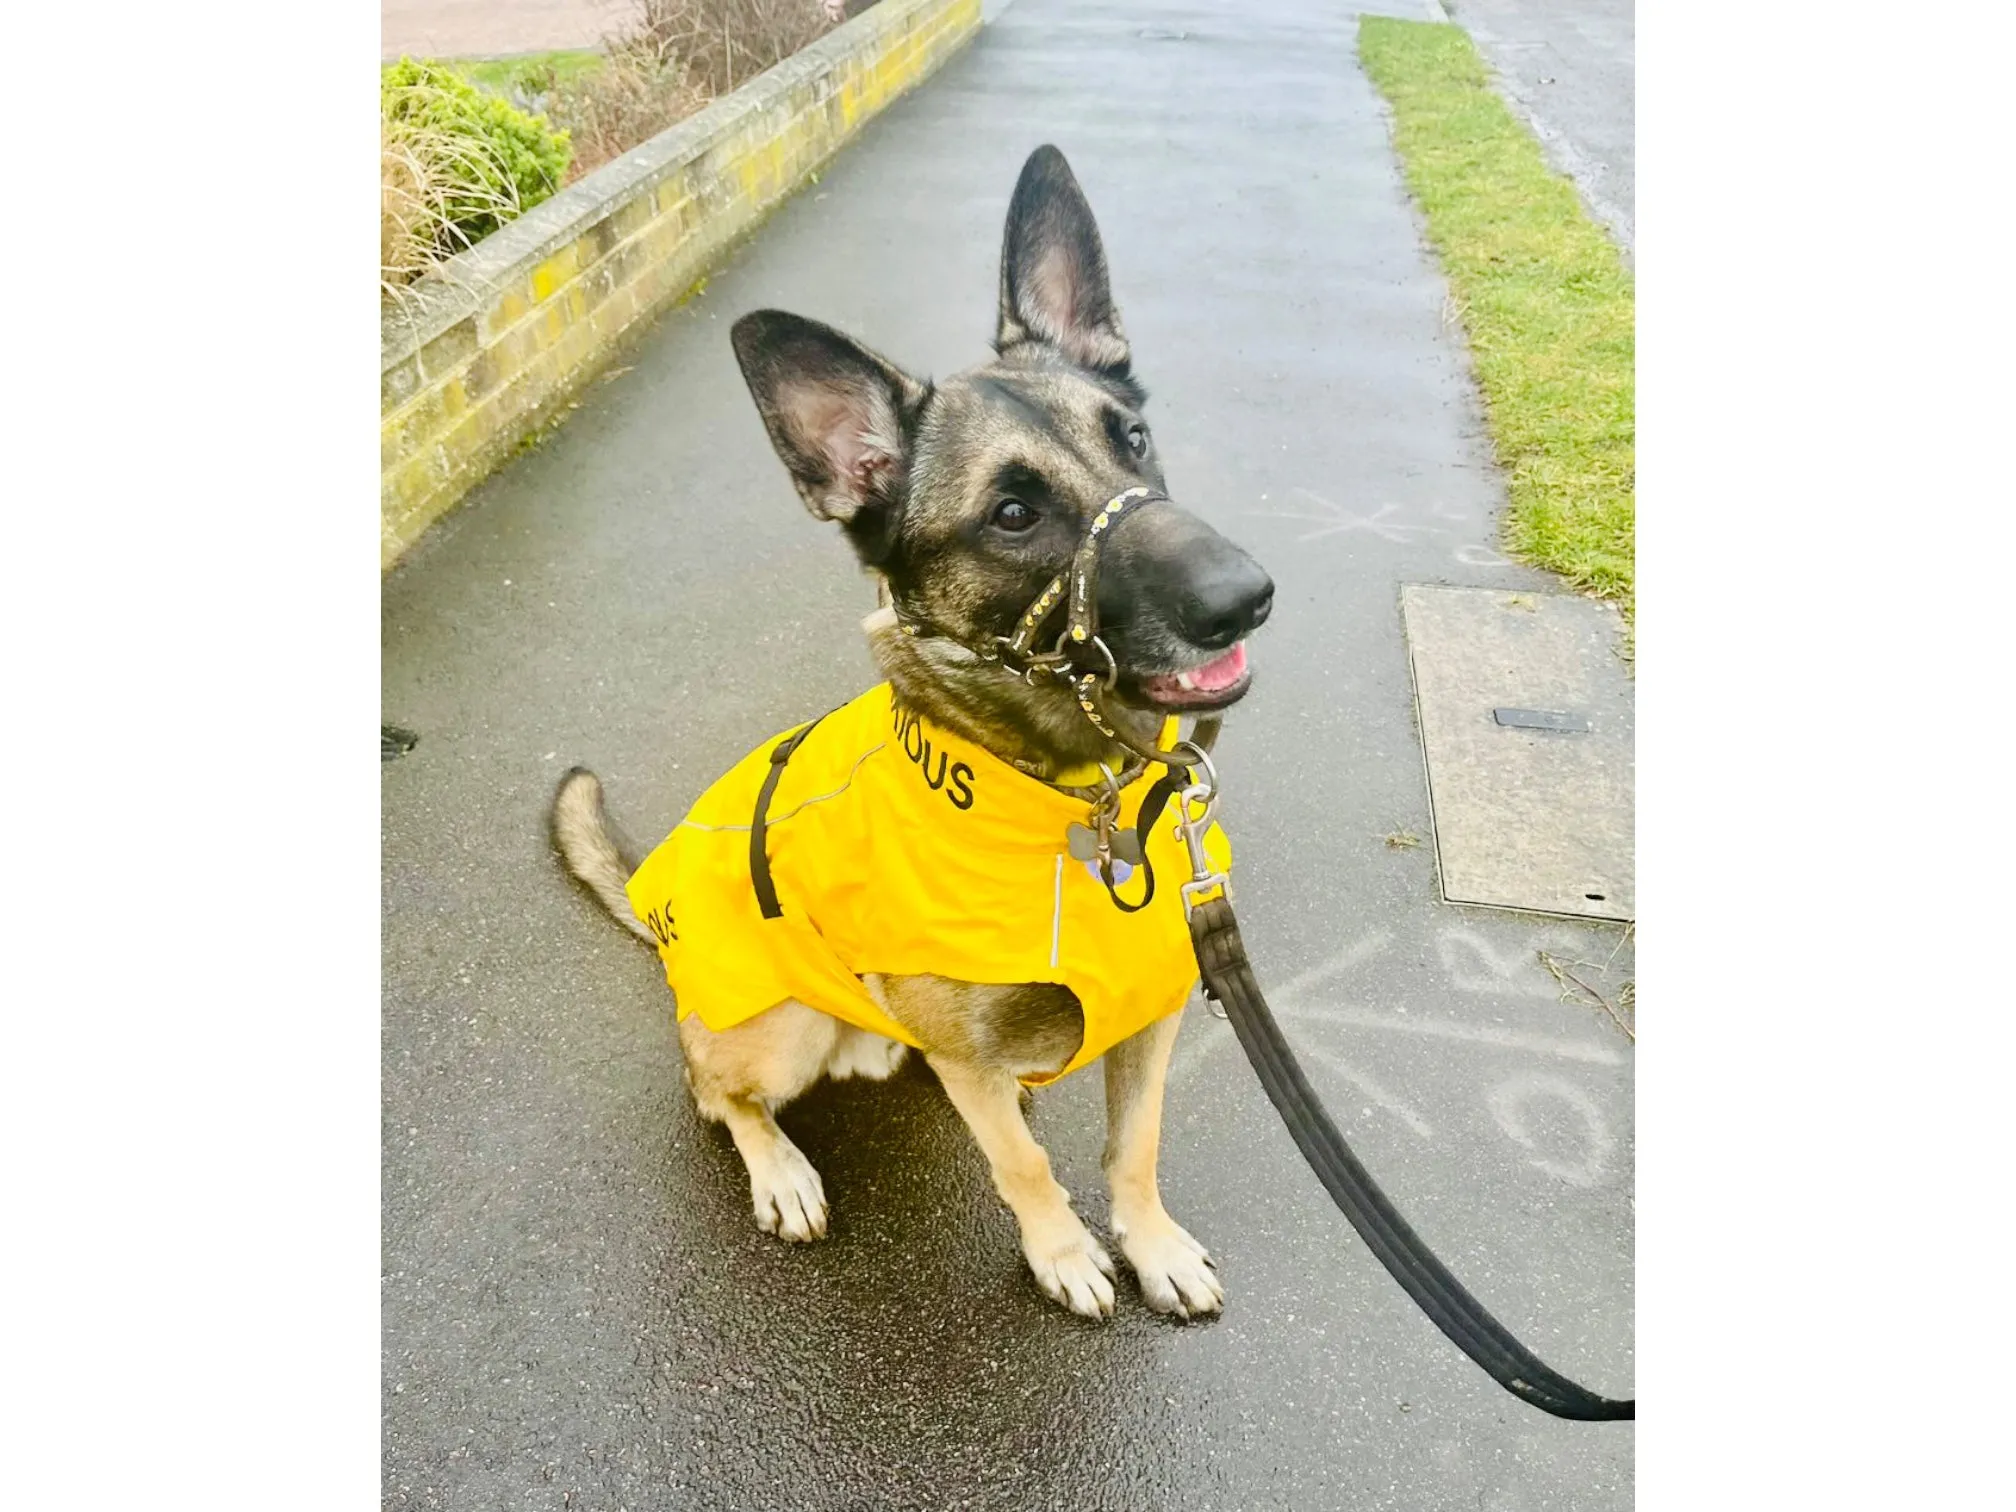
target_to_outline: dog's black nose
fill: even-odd
[[[1252,558],[1234,549],[1192,577],[1182,608],[1180,627],[1187,640],[1202,648],[1216,650],[1230,647],[1266,622],[1272,606],[1274,585],[1270,577]]]

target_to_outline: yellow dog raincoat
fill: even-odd
[[[809,726],[781,769],[769,804],[764,845],[777,916],[766,917],[752,863],[751,830],[780,738],[764,743],[708,789],[627,884],[632,908],[656,936],[681,1020],[696,1012],[710,1030],[725,1031],[791,998],[864,1029],[916,1046],[914,1035],[879,1007],[860,979],[865,974],[932,975],[981,984],[1053,983],[1076,994],[1086,1023],[1083,1041],[1061,1077],[1183,1005],[1198,976],[1179,885],[1191,872],[1170,808],[1143,843],[1160,883],[1149,906],[1130,914],[1116,906],[1089,863],[1072,858],[1066,831],[1090,822],[1090,807],[900,706],[886,682]],[[1123,789],[1119,826],[1131,826],[1159,768]],[[1214,824],[1205,841],[1217,872],[1230,868],[1230,847]],[[1144,889],[1138,875],[1120,886],[1130,902]]]

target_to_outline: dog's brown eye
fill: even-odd
[[[1137,423],[1129,427],[1126,434],[1129,447],[1137,458],[1146,457],[1149,445],[1149,436],[1145,427]]]
[[[999,528],[1014,533],[1021,533],[1033,527],[1039,521],[1037,511],[1019,499],[1007,498],[998,503],[993,516],[993,521]]]

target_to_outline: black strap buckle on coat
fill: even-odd
[[[804,740],[826,715],[822,715],[778,743],[771,753],[769,769],[759,790],[749,831],[750,874],[761,917],[770,920],[781,918],[783,913],[772,876],[767,850],[767,834],[769,809],[786,764]]]
[[[1189,921],[1205,993],[1225,1006],[1231,1024],[1266,1091],[1308,1163],[1367,1246],[1436,1326],[1503,1387],[1520,1399],[1557,1417],[1585,1421],[1635,1420],[1635,1400],[1604,1399],[1544,1364],[1472,1296],[1411,1228],[1349,1148],[1300,1069],[1253,976],[1229,900],[1219,896],[1196,904]]]

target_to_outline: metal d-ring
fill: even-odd
[[[1117,776],[1104,761],[1096,763],[1104,781],[1105,788],[1098,805],[1099,812],[1108,816],[1111,821],[1117,821],[1122,805],[1121,785]]]
[[[1219,785],[1215,767],[1206,751],[1188,738],[1179,740],[1170,750],[1169,756],[1179,756],[1187,750],[1195,760],[1184,764],[1187,770],[1202,766],[1204,773],[1203,786],[1208,789],[1209,795],[1215,798]],[[1193,782],[1192,787],[1198,785]]]
[[[1120,815],[1122,800],[1121,786],[1116,776],[1107,763],[1099,762],[1098,767],[1104,782],[1104,790],[1094,808],[1092,815],[1096,849],[1095,857],[1104,872],[1110,873],[1113,851],[1113,833]]]
[[[1071,648],[1078,646],[1093,648],[1105,659],[1104,672],[1095,674],[1083,673],[1079,675],[1097,675],[1104,691],[1111,691],[1117,683],[1118,675],[1117,661],[1102,637],[1095,634],[1084,641],[1073,641],[1068,628],[1058,636],[1052,652],[1045,660],[1068,664]]]

